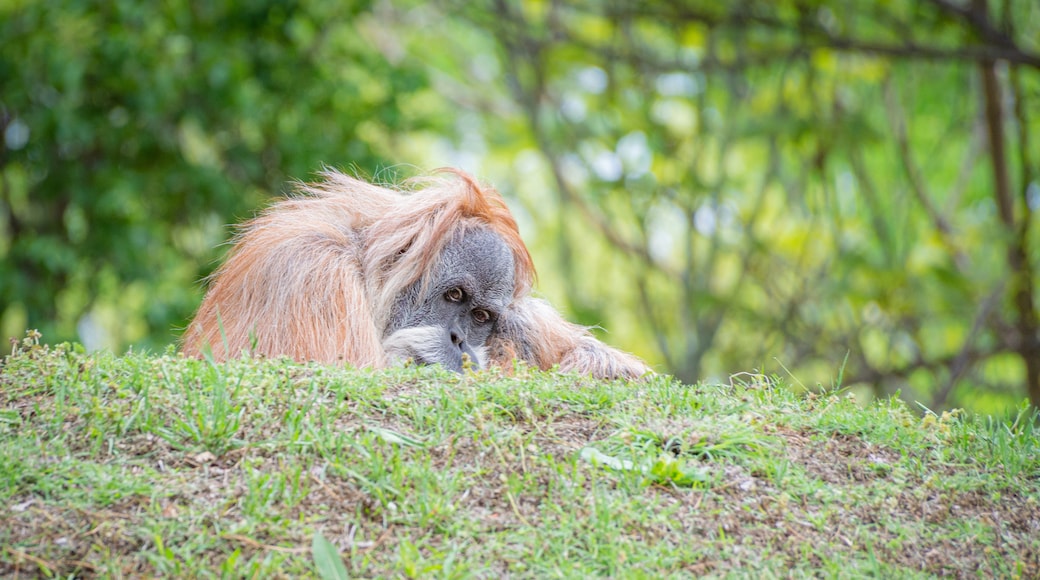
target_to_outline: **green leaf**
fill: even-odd
[[[635,465],[632,461],[621,459],[607,455],[592,447],[585,447],[580,453],[580,458],[594,465],[601,465],[612,469],[626,471],[642,471],[645,469]]]
[[[657,483],[670,483],[680,487],[692,487],[698,484],[708,483],[709,478],[706,470],[690,466],[686,462],[676,459],[668,454],[661,454],[648,471]]]
[[[404,435],[394,431],[372,425],[367,425],[366,429],[370,431],[374,434],[388,443],[395,444],[407,447],[420,448],[424,447],[424,441]]]
[[[344,580],[349,577],[344,563],[336,547],[330,542],[319,532],[315,532],[313,537],[312,550],[314,560],[319,576],[324,580]]]

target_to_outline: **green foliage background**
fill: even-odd
[[[230,234],[226,224],[248,216],[271,195],[283,191],[290,177],[307,178],[324,162],[376,167],[385,160],[362,135],[366,123],[392,133],[423,125],[423,119],[409,115],[402,103],[426,82],[417,67],[390,65],[360,32],[368,6],[317,2],[303,6],[280,2],[141,3],[125,2],[9,2],[0,18],[2,97],[5,126],[20,124],[30,132],[25,146],[3,150],[3,285],[0,294],[8,334],[23,324],[38,326],[51,338],[73,338],[81,316],[93,312],[109,334],[102,342],[118,350],[134,344],[156,347],[170,342],[199,301],[198,281],[220,254],[214,249]]]
[[[965,406],[996,413],[1040,391],[1037,303],[1039,158],[1034,136],[1040,124],[1040,7],[1028,0],[962,4],[939,0],[845,1],[519,2],[99,2],[2,0],[0,14],[0,330],[9,337],[35,326],[50,340],[83,340],[91,346],[157,348],[174,341],[202,296],[201,280],[219,261],[232,225],[326,164],[389,180],[444,165],[459,166],[493,183],[509,197],[540,269],[540,290],[578,321],[610,330],[603,337],[691,383],[751,369],[792,375],[807,388],[836,381],[880,395],[896,392],[936,407]],[[999,118],[986,117],[985,70],[996,78]],[[1000,126],[1006,155],[994,158],[989,129]],[[1010,176],[1005,192],[993,180],[995,166]],[[1000,204],[1010,199],[1010,222]]]

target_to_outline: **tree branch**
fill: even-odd
[[[1002,31],[993,26],[987,14],[985,3],[977,3],[969,5],[959,5],[947,0],[929,0],[932,4],[939,7],[941,11],[953,14],[974,28],[981,38],[987,42],[1001,47],[1015,47],[1014,41]]]
[[[982,82],[982,96],[987,124],[994,183],[994,192],[1002,224],[1013,234],[1008,243],[1007,254],[1008,265],[1012,278],[1012,296],[1018,316],[1015,324],[1016,336],[1016,351],[1022,358],[1025,365],[1025,389],[1033,406],[1040,409],[1040,322],[1033,294],[1033,273],[1028,250],[1028,229],[1016,223],[1013,197],[1003,132],[1004,124],[999,83],[994,62],[985,62],[979,65]],[[977,5],[985,4],[976,0]],[[1024,190],[1027,184],[1021,184]],[[1024,210],[1028,211],[1028,203]]]
[[[945,384],[933,395],[931,408],[935,409],[942,408],[946,403],[950,393],[957,382],[969,367],[969,358],[975,343],[976,337],[980,334],[987,319],[989,319],[998,303],[1001,296],[1004,292],[1004,284],[1000,283],[983,301],[974,320],[971,328],[959,353],[952,361],[949,368],[949,375]]]
[[[950,223],[935,205],[925,183],[913,159],[906,126],[906,120],[897,98],[895,97],[891,79],[887,78],[884,83],[885,107],[890,124],[894,133],[901,164],[907,176],[911,191],[928,216],[947,249],[952,255],[955,264],[961,272],[967,271],[969,265],[967,255],[956,245]]]

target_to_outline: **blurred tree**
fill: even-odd
[[[528,155],[514,181],[544,183],[558,195],[546,213],[567,216],[542,227],[558,232],[558,268],[570,278],[566,293],[586,323],[639,329],[625,340],[632,349],[641,334],[668,370],[687,382],[778,362],[796,376],[824,381],[843,372],[844,385],[869,385],[878,396],[898,391],[936,406],[968,404],[996,411],[1025,394],[1040,406],[1040,338],[1037,313],[1037,156],[1029,140],[1040,98],[1040,5],[1026,0],[964,3],[945,0],[864,1],[744,0],[726,3],[699,0],[626,2],[601,1],[512,3],[492,1],[446,5],[446,14],[463,14],[497,43],[504,83],[530,144],[540,152],[548,183],[533,178]],[[497,111],[486,132],[517,131]]]
[[[267,195],[284,190],[287,178],[307,178],[323,163],[350,163],[370,171],[384,163],[387,139],[427,125],[431,115],[406,111],[400,104],[427,86],[420,68],[395,62],[394,44],[371,15],[369,3],[322,0],[235,2],[56,1],[5,1],[0,12],[0,184],[0,311],[6,332],[19,332],[23,326],[38,327],[52,340],[76,338],[78,324],[84,339],[121,348],[133,343],[155,346],[168,344],[199,302],[198,280],[215,262],[218,246],[229,234],[223,224],[249,216]]]
[[[840,374],[843,384],[946,406],[998,411],[1025,394],[1040,404],[1040,326],[1037,288],[1040,187],[1036,134],[1040,93],[1040,4],[1030,0],[782,0],[506,1],[252,2],[13,2],[0,5],[0,310],[4,331],[35,325],[56,340],[102,328],[110,345],[164,344],[200,298],[196,280],[214,264],[227,224],[246,217],[289,178],[307,178],[323,161],[375,171],[387,160],[424,166],[457,165],[491,179],[518,202],[513,205],[542,271],[541,288],[586,323],[611,328],[609,341],[639,352],[690,383],[757,367],[823,383]]]

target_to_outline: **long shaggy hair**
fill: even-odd
[[[637,376],[648,370],[640,360],[595,341],[584,328],[565,322],[549,304],[528,297],[535,277],[534,265],[502,196],[461,172],[443,169],[434,176],[411,181],[402,190],[382,187],[327,169],[318,183],[298,185],[296,194],[274,204],[239,229],[226,262],[210,277],[210,289],[184,335],[183,353],[198,357],[209,347],[219,361],[248,351],[269,356],[285,355],[299,361],[347,362],[360,367],[382,367],[389,363],[382,342],[397,297],[414,283],[424,284],[445,245],[470,228],[491,228],[513,253],[515,269],[514,302],[498,321],[502,330],[487,345],[492,364],[508,367],[515,356],[545,369],[557,364],[562,368],[602,376]]]

